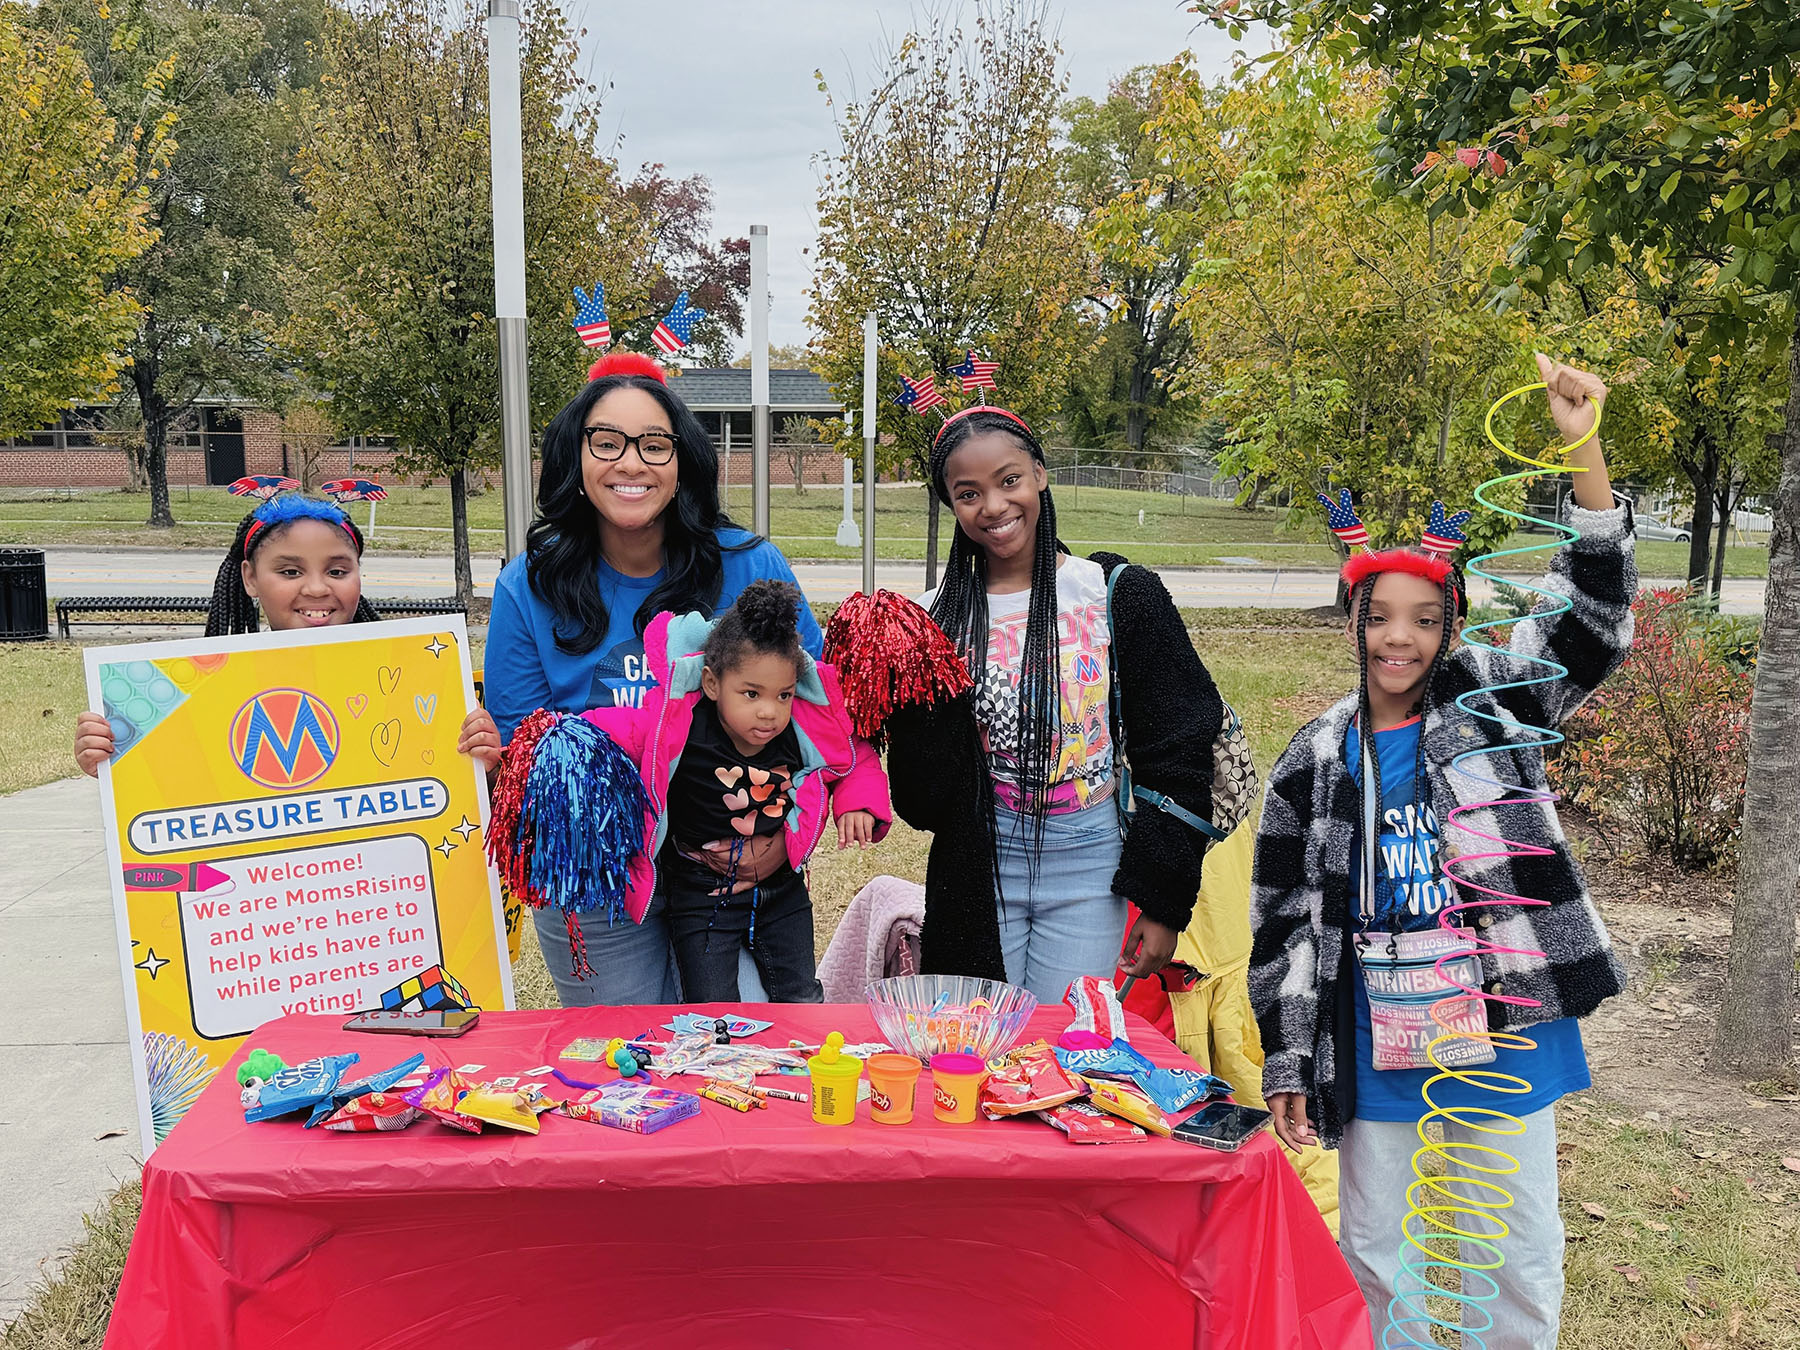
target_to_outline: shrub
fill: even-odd
[[[1682,589],[1642,594],[1634,606],[1638,626],[1632,648],[1621,668],[1563,728],[1570,742],[1552,765],[1552,776],[1564,794],[1593,813],[1603,825],[1622,832],[1646,854],[1665,856],[1678,870],[1701,870],[1729,860],[1738,829],[1744,793],[1752,675],[1737,640],[1716,641],[1712,618],[1692,604]]]

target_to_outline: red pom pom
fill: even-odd
[[[536,907],[544,907],[546,900],[529,881],[532,839],[520,840],[518,827],[537,741],[559,720],[559,713],[541,708],[521,721],[507,746],[491,792],[487,840],[488,854],[511,895]]]
[[[666,385],[666,373],[660,364],[647,356],[633,352],[620,351],[604,355],[591,365],[588,372],[589,381],[610,376],[636,376],[653,379]]]
[[[923,608],[906,597],[880,589],[872,598],[859,592],[849,597],[835,612],[826,630],[825,659],[838,667],[846,709],[858,734],[880,747],[883,723],[894,710],[959,696],[973,686],[963,657]]]

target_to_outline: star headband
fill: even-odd
[[[1350,488],[1341,488],[1335,500],[1321,492],[1316,497],[1327,509],[1327,523],[1332,532],[1352,553],[1341,569],[1341,577],[1350,591],[1368,577],[1385,572],[1404,572],[1441,585],[1453,574],[1452,555],[1468,539],[1462,527],[1472,518],[1467,510],[1450,514],[1442,501],[1434,501],[1418,549],[1398,547],[1377,551],[1369,549],[1369,533],[1356,514]]]

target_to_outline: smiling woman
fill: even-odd
[[[714,613],[732,604],[747,585],[762,578],[793,582],[792,571],[775,546],[734,525],[719,507],[717,450],[693,414],[666,386],[660,366],[645,356],[620,352],[595,363],[588,383],[544,429],[538,517],[529,531],[526,553],[507,564],[496,584],[485,662],[485,696],[502,740],[509,740],[522,718],[541,707],[567,712],[619,706],[638,707],[655,682],[645,658],[644,631],[661,611]],[[637,924],[612,924],[596,916],[582,927],[594,975],[576,979],[560,917],[536,910],[546,959],[564,1005],[678,1002],[679,989],[660,897]],[[801,605],[798,618],[801,643],[817,657],[822,638],[809,607]]]

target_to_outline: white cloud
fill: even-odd
[[[641,162],[662,162],[673,175],[705,174],[715,187],[715,232],[745,235],[753,223],[770,227],[771,341],[796,344],[804,338],[816,185],[810,157],[834,145],[834,129],[813,72],[821,69],[836,91],[851,80],[865,87],[884,52],[915,18],[909,5],[879,0],[673,0],[624,8],[601,0],[571,0],[573,18],[588,31],[583,43],[587,74],[599,83],[611,80],[605,125],[621,133],[620,162],[627,175]],[[1102,96],[1111,78],[1136,65],[1160,62],[1190,48],[1205,73],[1228,72],[1235,46],[1225,34],[1188,13],[1181,0],[1090,0],[1052,15],[1058,21],[1071,94]]]

